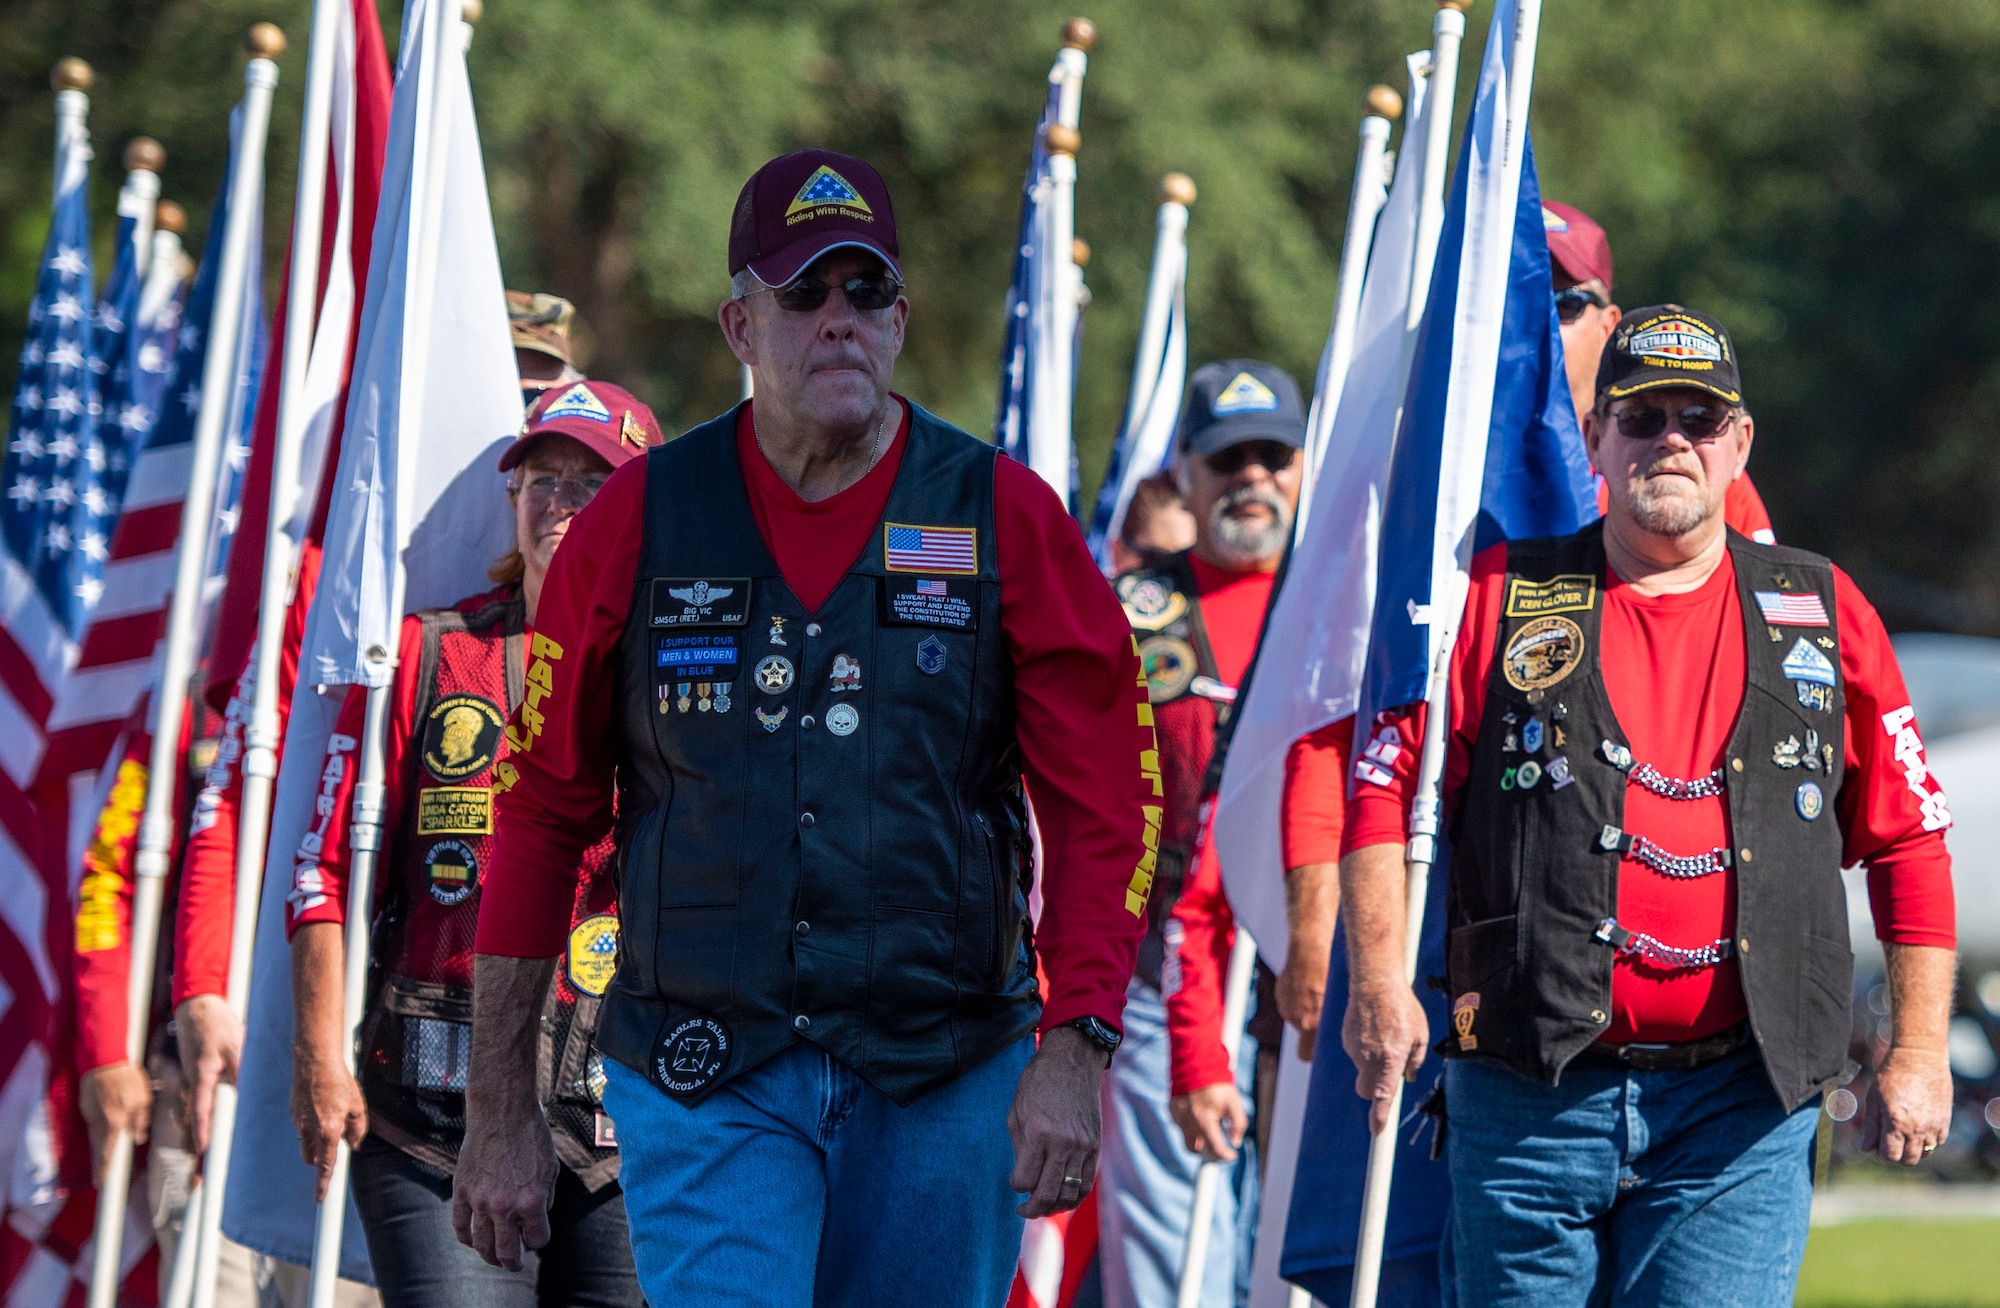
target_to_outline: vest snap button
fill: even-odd
[[[810,714],[805,714],[800,721],[800,726],[802,730],[811,730],[816,724],[816,718]]]
[[[797,1015],[793,1020],[793,1024],[795,1029],[802,1032],[808,1029],[810,1025],[810,1019],[804,1015]]]
[[[1738,942],[1738,953],[1747,954],[1750,949],[1750,942],[1745,938],[1740,938]]]
[[[1741,861],[1747,863],[1753,860],[1752,850],[1744,848],[1739,851],[1739,856]]]
[[[801,814],[799,820],[800,827],[809,829],[815,825],[815,819],[814,814],[808,811]]]
[[[1744,766],[1742,758],[1732,758],[1731,765],[1732,770],[1738,773],[1742,773]]]
[[[801,920],[795,924],[795,931],[798,936],[803,937],[808,935],[811,928],[808,922]]]
[[[1605,1012],[1600,1009],[1595,1009],[1590,1012],[1590,1017],[1593,1022],[1598,1024],[1602,1024],[1607,1020]]]
[[[821,625],[815,622],[806,624],[805,633],[808,637],[818,637],[822,632]]]

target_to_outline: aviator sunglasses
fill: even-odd
[[[1667,429],[1670,419],[1676,421],[1681,431],[1692,441],[1704,440],[1721,432],[1732,424],[1738,412],[1734,407],[1701,405],[1685,406],[1672,416],[1665,409],[1649,406],[1624,409],[1613,415],[1620,434],[1628,439],[1650,441],[1658,438]]]
[[[835,288],[841,290],[851,307],[857,311],[876,311],[893,307],[904,288],[903,283],[888,273],[872,273],[854,277],[839,283],[825,283],[809,277],[802,277],[782,287],[764,288],[751,294],[772,293],[779,307],[790,312],[812,312],[822,308]]]

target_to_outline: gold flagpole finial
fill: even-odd
[[[1438,0],[1438,8],[1442,9],[1447,8],[1457,10],[1462,13],[1470,9],[1473,0]]]
[[[154,222],[156,230],[162,230],[180,234],[186,232],[187,216],[184,209],[177,203],[170,200],[160,200],[155,209]]]
[[[482,0],[463,0],[461,13],[464,22],[470,25],[477,25],[483,17],[483,5]]]
[[[1080,269],[1088,265],[1091,255],[1091,249],[1087,241],[1079,237],[1072,240],[1072,261]]]
[[[1079,152],[1081,141],[1080,134],[1076,129],[1060,123],[1052,123],[1046,130],[1045,142],[1049,152],[1074,156]]]
[[[254,58],[261,58],[274,61],[282,55],[286,47],[286,39],[282,29],[273,23],[259,22],[248,29],[245,38],[245,49]]]
[[[1197,190],[1194,182],[1186,173],[1172,172],[1164,176],[1161,184],[1160,201],[1178,203],[1184,206],[1192,206],[1197,196]]]
[[[1364,96],[1363,105],[1367,114],[1393,121],[1400,116],[1403,108],[1402,97],[1391,87],[1379,84],[1369,88]]]
[[[159,174],[166,160],[166,153],[160,143],[147,136],[134,137],[128,145],[123,156],[124,165],[127,171],[148,171]]]
[[[74,90],[87,92],[94,86],[94,72],[89,64],[80,58],[72,56],[58,60],[51,73],[51,85],[56,91]]]
[[[1079,49],[1087,53],[1093,48],[1097,35],[1097,29],[1091,20],[1081,17],[1075,17],[1065,23],[1062,35],[1063,47]]]

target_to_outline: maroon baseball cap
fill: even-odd
[[[504,451],[497,467],[503,472],[511,470],[524,459],[541,436],[562,435],[576,440],[615,468],[663,441],[661,428],[653,412],[624,389],[600,380],[585,379],[566,386],[558,385],[540,393],[529,408],[519,435]]]
[[[1555,262],[1576,282],[1601,281],[1608,292],[1613,286],[1613,259],[1607,236],[1601,226],[1586,214],[1572,206],[1544,199],[1542,203],[1544,227],[1550,253]]]
[[[816,259],[837,248],[856,247],[875,253],[900,280],[897,232],[889,191],[877,170],[860,158],[820,149],[807,149],[779,157],[762,166],[744,186],[735,205],[729,243],[729,271],[732,277],[747,268],[768,286],[787,286]]]

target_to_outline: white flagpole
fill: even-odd
[[[1176,1299],[1177,1308],[1199,1308],[1208,1258],[1210,1238],[1218,1192],[1226,1163],[1205,1160],[1198,1168]],[[1222,1042],[1232,1078],[1235,1074],[1257,956],[1257,947],[1249,932],[1238,924],[1228,964],[1222,1026]]]
[[[181,234],[186,228],[186,215],[181,206],[170,200],[160,200],[154,207],[154,227],[149,240],[150,253],[134,326],[149,329],[185,279]]]
[[[1419,200],[1416,242],[1411,270],[1411,290],[1406,324],[1405,373],[1426,303],[1437,243],[1442,225],[1449,142],[1466,11],[1473,0],[1439,0],[1433,26],[1433,53],[1427,76],[1427,127],[1423,150],[1423,186]]]
[[[1046,324],[1035,363],[1035,394],[1030,397],[1030,466],[1068,502],[1071,491],[1073,441],[1071,423],[1074,388],[1074,346],[1082,283],[1075,260],[1074,203],[1082,85],[1096,28],[1080,17],[1065,24],[1062,47],[1048,77],[1057,90],[1057,115],[1045,131],[1049,192],[1044,218]]]
[[[243,791],[239,816],[230,953],[224,996],[241,1031],[246,1018],[256,923],[259,910],[279,740],[277,690],[282,631],[289,604],[295,561],[287,528],[295,512],[308,412],[304,400],[307,366],[312,352],[331,128],[332,81],[344,0],[315,0],[310,31],[287,294],[284,356],[278,361],[280,393],[259,600],[257,636],[252,650],[253,707],[244,731]],[[224,1081],[216,1087],[209,1146],[203,1161],[200,1256],[193,1281],[194,1308],[212,1308],[217,1291],[222,1219],[238,1105],[235,1085]],[[185,1308],[184,1302],[170,1301],[168,1308]]]
[[[137,271],[143,279],[149,265],[156,206],[161,187],[159,174],[167,156],[162,146],[151,137],[139,136],[129,143],[124,155],[127,177],[119,197],[118,211],[121,217],[130,216],[136,220],[132,238]]]
[[[1184,284],[1187,261],[1187,234],[1191,207],[1197,196],[1196,184],[1185,173],[1173,172],[1162,179],[1156,223],[1156,239],[1123,428],[1124,460],[1114,509],[1105,529],[1104,561],[1109,561],[1111,543],[1119,539],[1136,484],[1141,480],[1141,440],[1147,416],[1165,379],[1163,369],[1167,338]],[[1180,397],[1171,397],[1176,406]]]
[[[73,56],[60,59],[52,71],[51,82],[55,92],[56,143],[52,193],[52,203],[60,200],[69,172],[69,162],[74,149],[90,150],[87,122],[89,104],[88,92],[94,86],[94,71],[85,60]]]
[[[239,401],[235,383],[241,361],[236,358],[252,232],[263,195],[263,160],[270,105],[279,74],[263,42],[278,29],[260,23],[245,42],[252,56],[245,68],[242,129],[232,164],[228,217],[201,385],[201,396],[166,629],[161,675],[156,685],[147,795],[134,862],[135,881],[131,914],[126,1053],[135,1067],[141,1064],[145,1049],[163,893],[175,828],[174,784],[187,689],[199,651],[201,601],[226,420]],[[99,1196],[89,1308],[114,1308],[119,1287],[119,1261],[132,1160],[132,1139],[120,1133]]]
[[[431,49],[422,56],[429,74],[419,88],[418,132],[412,169],[411,241],[405,276],[405,309],[398,397],[399,454],[410,451],[421,428],[429,361],[434,280],[446,175],[445,158],[452,127],[451,101],[441,86],[445,59],[462,57],[472,31],[465,19],[478,16],[477,4],[450,5],[450,0],[431,0]],[[393,684],[369,688],[349,832],[352,852],[346,908],[343,1029],[350,1034],[341,1047],[349,1072],[355,1071],[354,1035],[363,1016],[369,960],[373,893],[386,796],[385,747]],[[347,1197],[350,1152],[344,1139],[338,1142],[327,1195],[318,1207],[309,1296],[309,1308],[334,1308]],[[406,575],[400,552],[391,571],[387,600],[392,618],[402,612]],[[365,653],[370,663],[393,668],[396,652],[376,645]],[[406,503],[410,491],[399,471],[392,494]],[[389,630],[393,641],[398,626],[392,621]]]
[[[1387,85],[1375,85],[1366,92],[1338,279],[1335,309],[1308,424],[1305,472],[1295,524],[1295,539],[1302,539],[1312,496],[1353,354],[1366,272],[1377,219],[1387,198],[1386,149],[1392,123],[1402,112],[1402,97]]]
[[[1441,784],[1445,761],[1445,723],[1448,715],[1450,661],[1464,613],[1472,539],[1469,529],[1458,539],[1453,568],[1433,568],[1431,658],[1426,691],[1426,725],[1411,812],[1406,858],[1404,966],[1406,985],[1415,983],[1431,871],[1441,824]],[[1376,1308],[1404,1084],[1399,1080],[1394,1087],[1384,1129],[1371,1139],[1350,1308]],[[1524,150],[1540,15],[1540,0],[1516,0],[1508,70],[1507,100],[1502,177],[1517,178]]]

